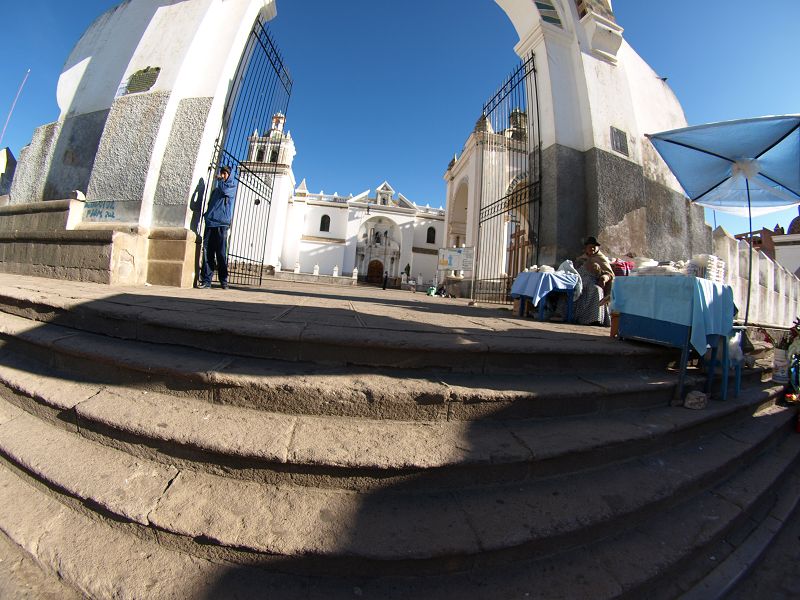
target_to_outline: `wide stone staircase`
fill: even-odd
[[[800,478],[794,473],[800,453],[800,435],[794,433],[796,410],[778,404],[782,389],[766,380],[760,369],[746,370],[741,394],[698,411],[670,406],[677,375],[666,367],[677,355],[664,349],[607,339],[605,331],[563,325],[557,332],[540,325],[450,303],[461,315],[461,326],[433,327],[439,317],[420,302],[418,314],[430,318],[430,328],[377,328],[351,301],[352,315],[322,296],[304,304],[304,318],[292,321],[289,303],[268,319],[254,318],[259,300],[256,292],[234,291],[168,298],[156,291],[109,297],[108,288],[83,288],[81,298],[0,288],[0,524],[3,545],[34,565],[39,578],[58,582],[58,597],[124,598],[425,599],[608,598],[722,598],[747,574],[795,508],[800,496]],[[197,318],[212,303],[218,319]]]

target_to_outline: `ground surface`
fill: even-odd
[[[418,336],[428,336],[464,343],[489,336],[512,347],[537,343],[565,351],[578,341],[600,345],[618,343],[609,340],[608,329],[521,320],[506,307],[488,306],[469,306],[466,300],[429,297],[416,293],[367,287],[354,288],[292,283],[268,280],[264,288],[254,289],[234,286],[228,290],[204,290],[155,287],[123,288],[5,275],[0,275],[0,292],[30,299],[57,299],[63,308],[72,310],[91,303],[96,309],[106,303],[125,306],[132,321],[139,315],[159,313],[164,321],[213,323],[220,320],[237,323],[237,331],[258,331],[267,326],[300,340],[310,334],[321,337],[335,328],[335,336],[348,331],[367,339],[379,340],[388,337],[397,343]],[[756,598],[800,598],[800,514],[796,514],[758,568],[733,596],[737,600]],[[75,598],[72,592],[63,588],[57,578],[47,575],[18,549],[0,536],[0,598]]]

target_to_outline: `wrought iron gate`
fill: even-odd
[[[517,274],[538,261],[540,248],[539,235],[541,220],[541,142],[535,56],[531,55],[505,80],[496,94],[485,104],[476,134],[482,169],[478,240],[476,249],[473,300],[490,303],[508,303],[511,285]]]
[[[220,166],[229,165],[238,183],[233,219],[228,240],[229,283],[259,286],[262,281],[269,223],[275,179],[281,168],[287,168],[282,164],[284,136],[283,126],[293,83],[282,57],[263,22],[259,19],[251,32],[227,99],[221,132],[216,144],[211,167],[215,175]]]

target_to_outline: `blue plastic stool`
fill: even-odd
[[[538,321],[544,321],[545,301],[547,295],[556,292],[566,293],[567,297],[567,308],[566,323],[573,323],[574,292],[574,289],[562,290],[552,290],[546,295],[540,299],[538,306]]]

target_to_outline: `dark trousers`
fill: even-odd
[[[227,237],[228,227],[210,227],[206,226],[203,236],[203,260],[201,277],[203,283],[210,284],[215,270],[218,270],[218,277],[221,284],[227,283],[228,274],[227,261]]]

